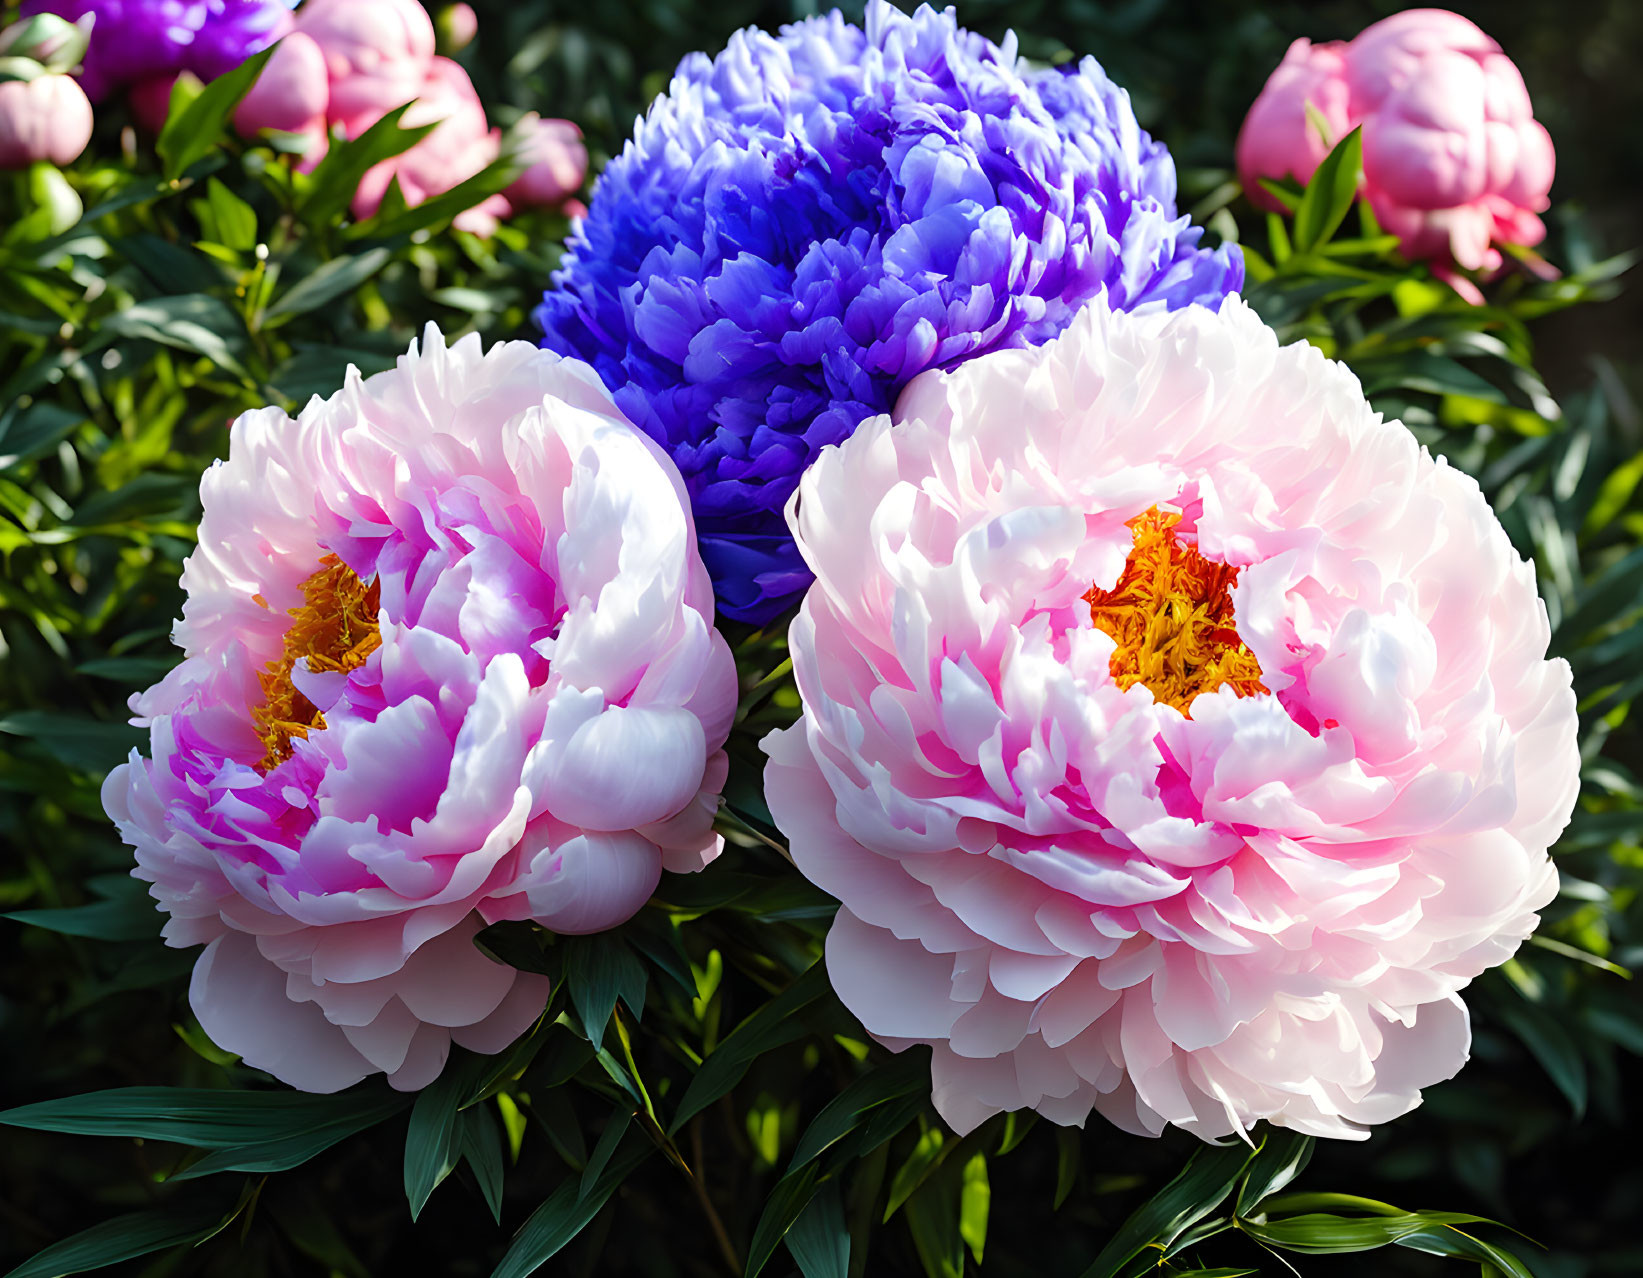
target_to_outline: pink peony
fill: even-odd
[[[206,944],[191,985],[192,1006],[212,1040],[300,1089],[330,1092],[380,1070],[397,1089],[420,1088],[439,1073],[452,1041],[478,1051],[499,1051],[541,1014],[549,982],[490,961],[470,941],[486,920],[534,919],[560,933],[599,931],[630,917],[654,889],[662,869],[699,870],[720,850],[711,824],[727,765],[722,749],[737,702],[733,659],[713,623],[712,595],[678,474],[664,455],[622,417],[592,369],[515,341],[483,353],[477,335],[448,348],[433,326],[396,368],[309,404],[295,421],[270,407],[235,422],[229,457],[204,476],[200,545],[183,570],[187,602],[174,636],[186,660],[132,705],[150,732],[152,762],[135,755],[107,778],[102,797],[165,913],[170,945]]]
[[[1407,10],[1368,27],[1349,43],[1314,46],[1298,40],[1253,105],[1238,138],[1238,167],[1244,184],[1259,205],[1276,207],[1259,189],[1256,178],[1290,176],[1305,183],[1330,144],[1361,123],[1363,127],[1365,193],[1381,225],[1398,236],[1402,250],[1412,260],[1433,260],[1443,272],[1454,265],[1474,270],[1494,270],[1503,263],[1495,242],[1531,246],[1545,237],[1538,213],[1546,209],[1556,161],[1550,137],[1533,116],[1521,74],[1498,45],[1469,21],[1445,10]],[[1309,101],[1323,114],[1333,136],[1319,138],[1304,109]],[[1456,285],[1473,300],[1481,300],[1474,286],[1459,280]]]
[[[253,134],[263,128],[296,133],[305,132],[317,123],[322,131],[330,104],[330,84],[325,53],[312,37],[297,30],[279,42],[256,82],[237,107],[234,119],[237,128],[244,134]]]
[[[1236,141],[1236,164],[1248,195],[1259,207],[1280,212],[1284,206],[1261,189],[1258,177],[1293,177],[1304,184],[1336,143],[1354,127],[1349,114],[1349,92],[1344,77],[1344,43],[1313,44],[1304,38],[1295,40],[1250,109]],[[1328,131],[1323,133],[1309,115],[1309,105]]]
[[[341,124],[347,137],[357,136],[389,111],[419,96],[435,53],[436,38],[432,20],[418,0],[308,0],[296,14],[295,29],[312,39],[324,52],[331,85],[328,113],[331,122]]]
[[[93,130],[92,106],[76,81],[68,75],[47,73],[33,79],[0,82],[0,170],[22,169],[42,160],[59,166],[71,163],[85,150]]]
[[[522,156],[527,168],[504,193],[515,206],[553,207],[561,205],[582,186],[586,176],[588,157],[580,129],[570,121],[558,119],[536,119]]]
[[[826,945],[829,974],[844,1003],[890,1048],[932,1043],[935,1106],[962,1133],[998,1111],[1028,1106],[1061,1123],[1082,1123],[1092,1106],[1126,1130],[1156,1134],[1169,1122],[1214,1139],[1263,1119],[1316,1135],[1352,1137],[1419,1104],[1420,1089],[1455,1073],[1469,1054],[1468,1015],[1456,991],[1513,953],[1558,885],[1546,851],[1569,817],[1577,790],[1576,714],[1566,662],[1545,660],[1549,627],[1530,567],[1517,557],[1475,484],[1370,410],[1353,375],[1304,343],[1284,348],[1240,299],[1219,308],[1115,315],[1097,298],[1062,336],[1038,349],[1000,351],[912,382],[891,418],[873,418],[811,466],[787,514],[815,581],[790,632],[803,719],[768,739],[767,798],[800,870],[843,903]]]
[[[402,127],[411,128],[438,122],[438,127],[409,150],[373,167],[363,176],[350,206],[356,218],[370,217],[380,205],[391,181],[397,178],[407,205],[413,206],[446,191],[480,172],[500,155],[500,134],[489,127],[482,104],[466,73],[457,63],[445,58],[434,58],[418,98],[401,119]],[[490,235],[498,218],[510,212],[508,201],[499,194],[458,215],[453,224],[462,229]]]

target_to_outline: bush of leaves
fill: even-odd
[[[1467,993],[1479,1029],[1472,1066],[1363,1145],[1321,1147],[1279,1129],[1218,1149],[1177,1133],[1149,1142],[1093,1122],[1081,1133],[1018,1113],[955,1139],[929,1109],[927,1058],[879,1050],[835,1000],[817,958],[834,903],[793,874],[760,796],[758,739],[797,713],[781,632],[729,627],[744,682],[722,824],[729,848],[709,875],[668,879],[637,919],[602,937],[553,937],[529,925],[497,925],[479,943],[556,985],[544,1021],[499,1058],[458,1054],[436,1084],[412,1097],[370,1082],[333,1097],[292,1094],[207,1041],[186,1010],[187,953],[162,948],[155,914],[100,806],[101,775],[136,743],[124,699],[169,668],[180,562],[191,548],[200,472],[226,450],[228,421],[245,408],[331,393],[347,367],[385,368],[426,320],[491,339],[522,334],[566,227],[553,217],[512,220],[488,241],[450,229],[450,216],[510,180],[505,162],[439,200],[349,223],[346,202],[363,170],[416,139],[391,117],[304,177],[271,145],[242,143],[225,125],[254,65],[179,106],[155,145],[111,125],[70,173],[39,165],[0,194],[0,814],[7,838],[0,879],[0,1092],[9,1104],[0,1167],[0,1254],[18,1278],[126,1264],[128,1272],[367,1275],[380,1273],[893,1276],[1467,1273],[1571,1278],[1636,1272],[1640,1257],[1624,1226],[1643,1203],[1643,1177],[1597,1170],[1636,1123],[1643,1009],[1626,976],[1643,955],[1643,762],[1635,706],[1643,684],[1643,454],[1622,378],[1602,363],[1555,397],[1537,370],[1533,337],[1544,315],[1610,295],[1627,259],[1596,260],[1570,220],[1549,249],[1561,279],[1515,269],[1474,309],[1396,251],[1353,202],[1358,140],[1347,138],[1305,191],[1281,190],[1292,217],[1256,214],[1224,172],[1187,169],[1193,216],[1246,248],[1249,298],[1286,339],[1308,339],[1353,366],[1377,406],[1479,480],[1521,552],[1535,559],[1560,654],[1574,665],[1585,765],[1581,803],[1556,853],[1564,887],[1530,947]],[[477,70],[498,107],[575,117],[607,153],[680,52],[718,45],[735,21],[791,17],[746,4],[718,14],[656,0],[617,18],[528,4],[488,14]],[[1046,61],[1068,48],[1135,63],[1136,96],[1187,164],[1230,155],[1230,139],[1189,134],[1212,97],[1238,100],[1219,59],[1282,44],[1244,8],[1185,35],[1169,22],[1194,5],[1133,4],[1013,13]],[[1187,39],[1203,100],[1168,87],[1157,53]]]

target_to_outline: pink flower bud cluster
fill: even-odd
[[[281,41],[260,78],[236,112],[236,126],[247,135],[266,129],[302,134],[311,142],[302,165],[311,170],[327,152],[333,133],[354,139],[396,108],[411,104],[400,122],[405,128],[438,125],[417,145],[367,171],[351,204],[355,217],[368,217],[376,211],[395,178],[409,206],[450,190],[494,161],[500,153],[500,131],[489,127],[482,104],[466,72],[456,62],[436,54],[435,24],[417,0],[308,0],[296,14],[293,31]],[[575,126],[563,121],[542,122],[542,140],[532,148],[531,166],[506,196],[493,196],[456,218],[458,227],[487,235],[515,205],[557,203],[580,186],[586,169],[586,154]]]
[[[1253,201],[1265,208],[1279,207],[1258,185],[1260,177],[1308,180],[1330,148],[1356,126],[1363,129],[1364,194],[1381,226],[1398,236],[1401,249],[1412,260],[1430,260],[1471,300],[1482,301],[1473,284],[1452,274],[1452,267],[1490,271],[1503,263],[1496,244],[1533,246],[1545,236],[1539,213],[1546,209],[1555,166],[1554,148],[1545,128],[1535,120],[1521,74],[1499,45],[1471,22],[1445,10],[1404,11],[1370,26],[1349,42],[1295,41],[1250,110],[1237,142],[1237,169]]]

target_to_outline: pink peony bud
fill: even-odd
[[[1305,112],[1309,102],[1334,129],[1362,126],[1365,193],[1379,222],[1398,237],[1405,256],[1429,262],[1471,300],[1481,299],[1475,288],[1454,276],[1453,267],[1490,271],[1503,263],[1495,244],[1535,245],[1546,232],[1537,214],[1546,209],[1556,161],[1550,136],[1534,118],[1521,74],[1494,41],[1464,17],[1440,9],[1407,10],[1370,26],[1348,44],[1314,48],[1299,40],[1269,81],[1244,123],[1237,148],[1240,177],[1258,204],[1270,206],[1256,179],[1289,175],[1305,181],[1322,157]]]
[[[451,189],[495,160],[500,152],[500,135],[488,126],[482,105],[465,71],[451,60],[435,57],[417,99],[402,119],[402,126],[412,128],[438,122],[438,127],[407,151],[375,166],[364,175],[351,204],[355,217],[364,218],[373,215],[395,176],[405,200],[412,206]],[[494,229],[496,217],[507,212],[507,202],[496,196],[458,223],[461,228],[488,235]]]
[[[557,119],[537,119],[521,154],[527,168],[507,189],[506,194],[514,205],[550,207],[558,205],[581,188],[586,175],[588,158],[580,130],[573,122]]]
[[[1296,39],[1252,106],[1239,134],[1236,149],[1237,166],[1251,200],[1260,208],[1282,212],[1282,205],[1260,188],[1257,177],[1292,178],[1304,185],[1336,142],[1350,132],[1347,88],[1343,77],[1345,45],[1340,42],[1316,45],[1304,39]],[[1321,134],[1319,124],[1327,124],[1328,136]]]
[[[417,0],[309,0],[297,13],[296,30],[312,39],[323,53],[330,82],[329,119],[342,124],[348,137],[355,137],[391,110],[416,98],[429,74],[436,43],[433,22]]]
[[[85,55],[91,23],[89,17],[73,23],[53,13],[38,13],[0,30],[0,58],[25,60],[38,64],[47,71],[65,73],[74,69]],[[31,75],[17,78],[35,78]]]
[[[447,54],[453,54],[460,51],[473,41],[478,32],[478,18],[471,6],[465,3],[449,4],[440,11],[436,19],[440,51]]]
[[[318,121],[322,133],[330,95],[325,55],[312,38],[301,32],[293,32],[280,42],[254,85],[235,111],[235,125],[242,134],[251,135],[263,129],[305,133]]]
[[[69,164],[83,152],[90,139],[93,126],[92,106],[82,89],[70,76],[47,73],[29,81],[17,80],[0,83],[0,169],[22,169],[37,161],[48,161],[59,166]]]

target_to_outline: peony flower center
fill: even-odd
[[[1181,516],[1153,507],[1128,522],[1135,542],[1119,580],[1111,591],[1094,587],[1082,597],[1089,603],[1093,625],[1117,641],[1109,671],[1122,690],[1143,682],[1158,701],[1172,705],[1185,716],[1194,697],[1229,683],[1240,697],[1266,692],[1257,660],[1236,632],[1230,589],[1237,580],[1239,569],[1207,560],[1194,547],[1181,544],[1173,530]]]
[[[283,654],[258,675],[264,697],[262,704],[252,707],[252,719],[267,750],[256,770],[265,773],[290,758],[292,736],[306,738],[309,732],[327,727],[322,713],[291,681],[297,660],[305,658],[309,672],[346,674],[362,666],[381,641],[378,625],[379,585],[374,579],[368,586],[332,553],[320,558],[320,567],[302,585],[305,604],[289,611],[293,621],[284,638]]]

